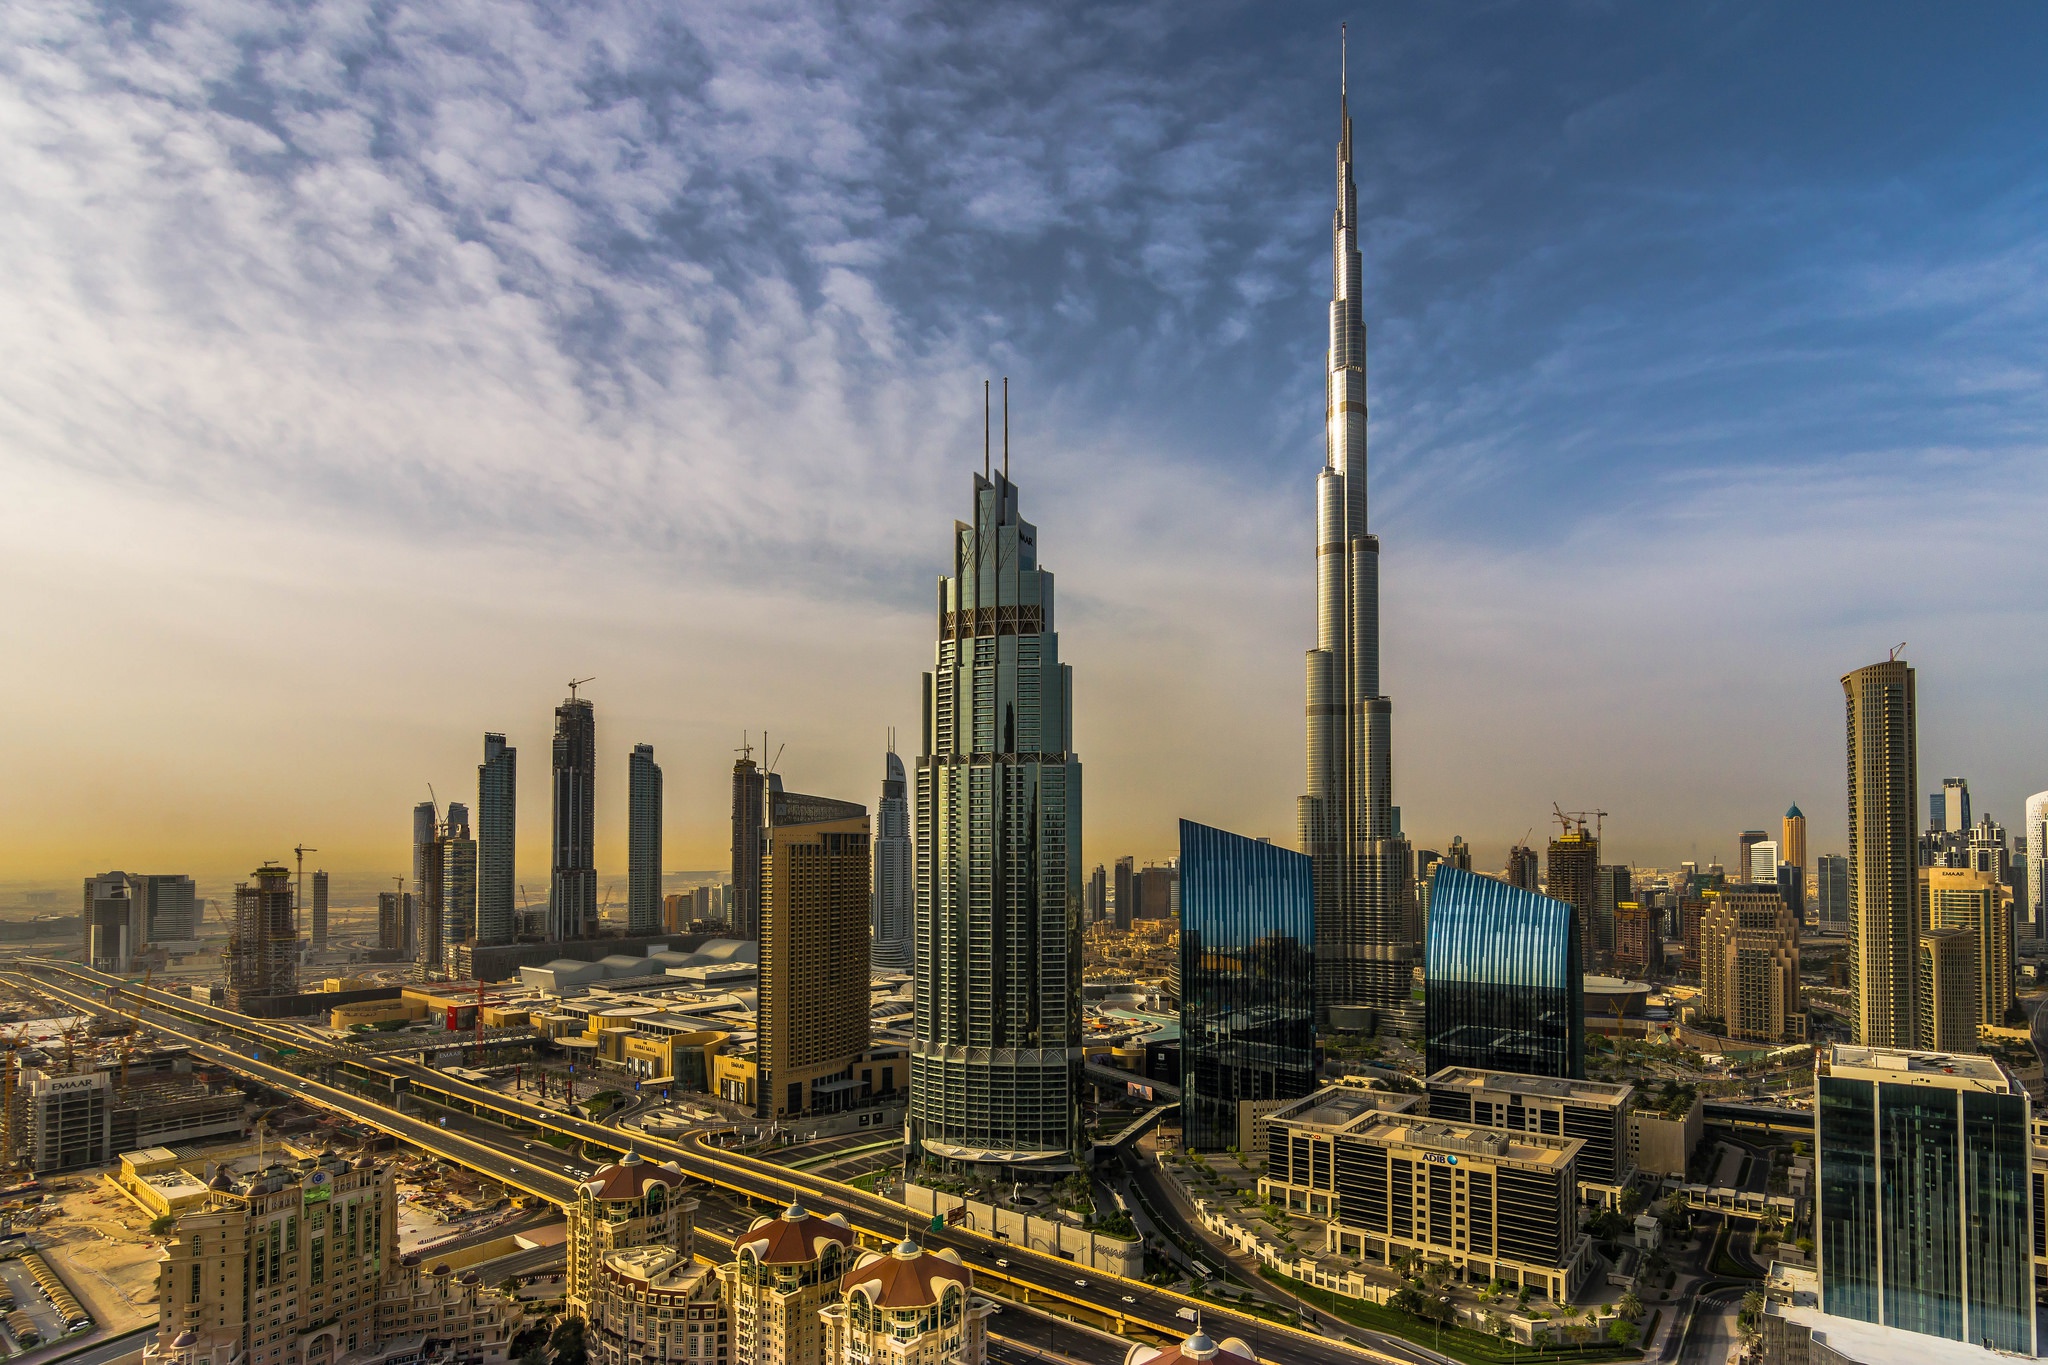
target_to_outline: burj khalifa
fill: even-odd
[[[1340,1029],[1373,1022],[1398,1026],[1420,1017],[1412,999],[1412,971],[1420,956],[1408,842],[1402,837],[1391,791],[1391,700],[1381,693],[1378,596],[1379,540],[1367,530],[1367,374],[1348,95],[1340,96],[1341,133],[1337,151],[1337,206],[1333,226],[1333,278],[1326,379],[1326,458],[1317,483],[1317,645],[1307,653],[1306,744],[1307,792],[1298,801],[1300,847],[1313,858],[1317,1015]]]

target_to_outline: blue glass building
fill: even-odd
[[[1219,1150],[1237,1145],[1240,1101],[1300,1098],[1315,1090],[1315,956],[1313,861],[1309,856],[1182,819],[1180,963],[1183,1131],[1186,1144],[1195,1150]]]
[[[1454,867],[1439,865],[1432,893],[1425,954],[1426,992],[1426,1070],[1431,1075],[1451,1065],[1572,1079],[1584,1078],[1584,1026],[1581,944],[1573,905]]]
[[[2034,1234],[2029,1169],[2030,1101],[1994,1059],[1836,1044],[1817,1075],[1818,1121],[1817,1218],[1822,1312],[2032,1356],[2036,1346],[2032,1261]]]

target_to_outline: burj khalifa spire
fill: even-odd
[[[1317,644],[1307,655],[1307,792],[1298,801],[1300,847],[1314,859],[1317,1014],[1337,1027],[1358,1027],[1368,1020],[1400,1026],[1419,1017],[1412,1000],[1412,970],[1420,955],[1409,854],[1391,792],[1391,701],[1381,693],[1378,596],[1379,540],[1367,530],[1367,374],[1348,89],[1341,94],[1326,390],[1326,455],[1317,483]]]

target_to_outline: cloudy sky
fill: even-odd
[[[403,872],[414,801],[473,797],[483,730],[504,729],[521,751],[522,880],[544,886],[550,712],[571,676],[597,678],[601,864],[623,871],[625,753],[651,741],[667,770],[669,868],[722,866],[729,751],[765,728],[791,787],[873,802],[887,726],[914,740],[932,588],[979,460],[980,380],[1012,378],[1014,470],[1059,586],[1062,651],[1075,668],[1090,861],[1168,855],[1178,815],[1290,840],[1301,773],[1301,652],[1313,641],[1311,507],[1319,439],[1340,20],[1349,19],[1372,365],[1372,515],[1385,546],[1386,684],[1395,699],[1396,794],[1421,845],[1464,834],[1489,866],[1556,802],[1605,811],[1610,856],[1649,864],[1718,854],[1798,801],[1827,849],[1843,829],[1841,674],[1903,642],[1920,670],[1922,786],[1955,772],[2002,818],[2048,781],[2044,323],[2048,323],[2048,12],[2024,5],[1380,5],[476,4],[469,0],[51,0],[0,8],[0,550],[9,724],[0,727],[0,879],[67,884],[105,866],[233,876],[304,841],[343,878]]]

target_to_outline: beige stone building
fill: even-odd
[[[837,1300],[840,1276],[852,1266],[857,1240],[842,1214],[821,1218],[794,1202],[775,1218],[759,1218],[734,1243],[734,1259],[717,1269],[721,1292],[731,1318],[733,1365],[822,1365],[839,1357],[826,1355],[821,1311]]]
[[[730,1359],[729,1313],[721,1299],[716,1272],[675,1247],[650,1245],[614,1252],[605,1257],[592,1280],[586,1323],[586,1345],[592,1365],[722,1365]]]
[[[757,1112],[765,1119],[848,1108],[863,1095],[855,1064],[868,1048],[872,882],[869,822],[864,806],[852,803],[773,790],[762,860],[760,961],[758,979]]]
[[[214,1177],[205,1202],[180,1213],[158,1267],[158,1335],[144,1350],[145,1365],[358,1365],[431,1360],[447,1365],[503,1365],[522,1316],[517,1303],[480,1284],[478,1277],[398,1259],[395,1185],[389,1166],[328,1153],[275,1164],[252,1175]]]
[[[1915,672],[1897,657],[1844,674],[1848,799],[1850,983],[1858,1043],[1875,1047],[1911,1048],[1919,1024],[1916,1002],[1919,915],[1915,899],[1917,865],[1917,708]]]
[[[1978,948],[1974,929],[1954,927],[1921,930],[1917,1004],[1919,1012],[1918,1046],[1923,1050],[1950,1053],[1967,1053],[1979,1051]]]
[[[2014,997],[2013,983],[2011,911],[1996,873],[1966,868],[1928,867],[1919,870],[1921,922],[1924,928],[1960,928],[1974,930],[1976,989],[1978,1009],[1977,1023],[2002,1027]]]
[[[1701,1025],[1736,1040],[1769,1043],[1797,1042],[1806,1036],[1806,1020],[1800,1003],[1798,923],[1791,909],[1774,889],[1731,887],[1723,891],[1710,891],[1700,922]]]
[[[630,1152],[618,1162],[599,1169],[579,1187],[576,1204],[568,1210],[568,1309],[572,1315],[588,1318],[592,1289],[599,1269],[612,1252],[650,1245],[671,1246],[687,1259],[694,1255],[694,1213],[698,1203],[681,1192],[685,1178],[679,1166],[648,1162],[636,1152]]]
[[[993,1303],[972,1293],[972,1275],[952,1248],[927,1251],[907,1239],[888,1253],[868,1251],[839,1282],[837,1300],[822,1311],[825,1358],[833,1365],[984,1365],[987,1359],[987,1319],[995,1311]]]

